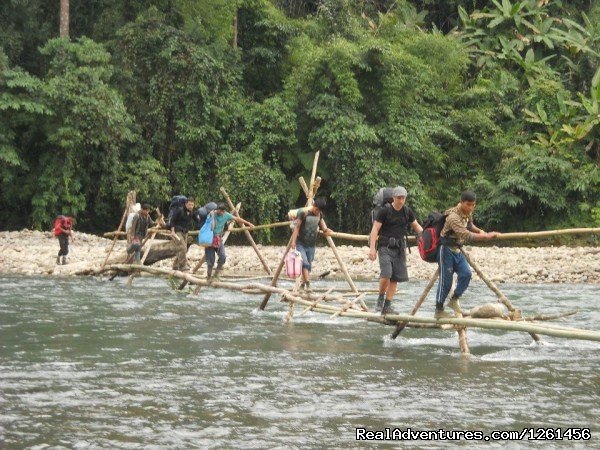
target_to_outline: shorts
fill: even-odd
[[[308,270],[310,273],[312,266],[312,262],[314,259],[316,247],[306,247],[302,245],[297,243],[296,250],[301,254],[302,260],[302,268]]]
[[[397,248],[380,247],[378,253],[380,268],[380,278],[390,279],[391,281],[400,282],[404,282],[408,281],[408,275],[406,261],[406,253],[404,247]]]

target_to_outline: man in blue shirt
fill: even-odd
[[[244,225],[253,228],[253,224],[238,216],[236,216],[226,211],[226,205],[222,203],[217,206],[215,211],[211,213],[213,222],[213,233],[215,237],[213,243],[217,245],[215,246],[206,247],[205,252],[207,267],[207,279],[218,279],[223,266],[226,260],[226,256],[224,244],[221,238],[225,228],[226,224],[232,220],[235,220],[238,225]],[[213,268],[215,263],[216,255],[218,255],[217,267],[213,275]]]

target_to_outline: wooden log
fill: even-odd
[[[424,301],[427,297],[430,291],[434,285],[439,276],[439,267],[430,279],[423,292],[414,306],[410,314],[410,315],[414,316],[417,312]],[[397,326],[394,332],[392,333],[391,338],[396,339],[397,337],[408,323],[409,322],[400,322]]]
[[[496,295],[500,302],[504,304],[509,310],[513,314],[510,316],[514,319],[515,317],[520,318],[520,310],[517,311],[512,303],[498,288],[482,271],[478,265],[468,253],[461,246],[461,251],[465,257],[467,261],[476,272],[478,275],[484,282]],[[530,333],[531,337],[533,338],[536,343],[540,342],[540,337],[534,333]]]
[[[559,314],[547,315],[540,315],[528,317],[524,317],[520,319],[516,319],[518,320],[523,321],[543,321],[556,320],[556,319],[565,317],[577,314],[579,312],[577,311],[570,311],[568,312]]]
[[[559,327],[523,322],[487,319],[454,318],[436,319],[430,317],[412,316],[408,314],[388,314],[385,318],[389,321],[394,322],[425,323],[457,325],[487,329],[495,329],[505,331],[515,331],[541,334],[556,337],[600,342],[600,331],[577,329],[573,328]],[[168,276],[187,280],[191,283],[207,286],[211,284],[188,273],[166,269],[137,265],[114,264],[104,268],[101,272],[119,270],[124,271],[137,270],[157,275]],[[246,289],[257,289],[275,294],[290,293],[285,289],[254,282],[246,285],[227,282],[213,282],[211,286],[239,291]],[[349,317],[366,319],[371,318],[381,318],[380,314],[349,309],[339,315]],[[310,306],[313,302],[297,296],[286,295],[287,301],[294,301],[305,306]],[[329,305],[316,305],[313,311],[324,311],[330,315],[333,307],[325,308]],[[98,269],[95,273],[101,273]]]
[[[244,233],[245,237],[252,247],[257,255],[267,274],[272,275],[272,272],[265,259],[260,251],[257,246],[249,231],[245,230]],[[220,190],[229,206],[232,209],[234,209],[234,206],[229,196],[223,187],[221,187]]]
[[[119,232],[125,223],[129,212],[130,206],[135,203],[136,197],[135,199],[136,194],[135,191],[130,191],[127,196],[126,207],[118,227],[117,231]],[[101,267],[101,271],[105,267],[108,260],[118,238],[116,236],[112,242],[105,259]]]

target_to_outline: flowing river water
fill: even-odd
[[[282,322],[288,308],[273,296],[265,312],[255,311],[261,297],[220,290],[205,290],[197,297],[174,292],[165,279],[137,278],[130,289],[123,280],[101,281],[95,278],[48,278],[0,277],[0,448],[345,448],[349,447],[420,448],[480,447],[485,448],[557,447],[594,448],[600,447],[600,343],[543,337],[544,345],[535,345],[527,333],[469,329],[470,358],[461,356],[455,331],[406,329],[395,342],[388,338],[392,328],[360,320],[309,313],[287,325]],[[600,285],[509,285],[500,287],[526,313],[561,313],[577,309],[579,314],[558,320],[558,324],[597,330],[600,322]],[[446,430],[521,430],[525,428],[590,428],[591,440],[533,441],[425,441],[357,442],[355,429]],[[426,283],[414,281],[403,285],[397,309],[408,312]],[[483,284],[473,282],[464,299],[467,307],[495,299]],[[433,296],[429,297],[420,314],[433,314]],[[341,283],[316,283],[328,287]]]

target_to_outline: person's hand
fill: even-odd
[[[489,239],[497,238],[496,237],[500,236],[501,233],[499,232],[490,232],[486,233],[486,235]]]
[[[323,231],[323,235],[326,236],[330,236],[332,232],[333,231],[329,228],[327,228],[327,229]]]
[[[251,223],[248,223],[247,226],[252,229],[256,226],[255,225]]]
[[[375,261],[377,257],[377,253],[375,249],[370,249],[369,255],[369,259],[372,261]]]

